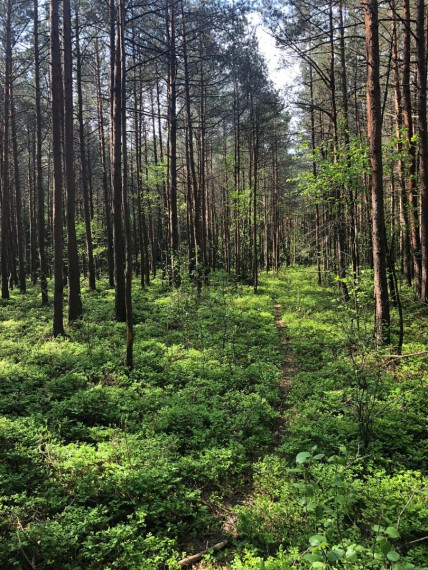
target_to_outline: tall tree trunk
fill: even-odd
[[[64,84],[64,148],[67,203],[66,215],[68,262],[68,318],[70,322],[82,317],[82,305],[80,291],[80,275],[79,270],[77,240],[75,223],[76,198],[74,160],[74,141],[72,72],[71,18],[70,0],[63,0],[63,56],[64,74],[63,78]]]
[[[417,0],[417,66],[418,72],[417,76],[418,98],[418,124],[419,146],[419,177],[420,199],[420,229],[421,251],[421,290],[420,299],[423,304],[428,304],[428,139],[427,116],[427,66],[425,36],[425,0]]]
[[[113,163],[113,220],[115,287],[115,310],[116,320],[120,322],[126,322],[125,270],[125,242],[123,232],[123,217],[122,213],[123,203],[122,174],[122,77],[121,54],[121,33],[118,21],[115,16],[117,27],[117,32],[116,36],[113,40],[115,44],[112,51],[114,55],[114,70],[112,120],[111,140]],[[114,0],[111,0],[111,9],[115,15]]]
[[[11,269],[10,256],[11,239],[10,232],[10,200],[9,145],[10,93],[10,89],[12,70],[11,22],[12,4],[12,0],[7,0],[6,13],[5,48],[5,65],[4,88],[4,113],[3,136],[2,187],[2,213],[1,236],[1,261],[2,289],[1,293],[2,299],[9,299],[9,274]]]
[[[344,297],[345,301],[349,301],[349,295],[346,280],[345,239],[344,221],[343,200],[343,185],[337,184],[335,190],[335,222],[334,222],[336,238],[337,265],[338,267],[339,285]],[[338,120],[336,98],[335,58],[334,35],[333,8],[332,2],[329,3],[329,21],[330,61],[329,70],[331,109],[334,151],[334,161],[337,162],[339,149]]]
[[[253,216],[252,223],[252,279],[253,291],[256,295],[258,287],[258,257],[257,236],[258,222],[257,218],[258,210],[257,206],[258,190],[258,165],[259,135],[258,113],[254,106],[253,96],[251,93],[251,105],[252,139],[251,143],[253,148],[252,152],[253,158],[253,197],[253,203],[252,212]]]
[[[113,247],[113,235],[111,215],[110,176],[108,172],[104,127],[104,119],[101,86],[101,68],[98,39],[95,44],[96,58],[96,80],[97,102],[98,131],[99,141],[100,155],[102,174],[103,194],[105,213],[105,218],[107,233],[107,261],[109,281],[110,287],[114,287],[114,270]]]
[[[395,119],[395,126],[397,142],[396,148],[399,156],[398,163],[399,203],[400,229],[402,262],[403,274],[408,284],[411,285],[410,248],[410,242],[408,216],[408,203],[405,184],[405,169],[404,162],[402,157],[403,153],[402,132],[403,123],[402,104],[402,96],[401,91],[399,61],[397,31],[397,18],[395,4],[392,9],[392,47],[393,53],[394,87]]]
[[[32,284],[36,286],[37,280],[38,254],[37,247],[37,207],[36,184],[37,175],[36,171],[35,146],[35,140],[31,137],[29,132],[27,132],[27,143],[28,165],[28,177],[27,181],[28,185],[29,207],[28,217],[30,237],[30,276]]]
[[[416,297],[420,295],[421,285],[420,235],[418,230],[417,207],[416,176],[416,156],[415,143],[413,139],[414,134],[412,113],[411,82],[410,75],[411,53],[411,23],[412,23],[409,0],[404,0],[403,5],[403,18],[404,22],[403,39],[403,117],[407,142],[407,147],[409,155],[408,193],[410,229],[414,274],[414,285]]]
[[[76,9],[76,74],[78,98],[78,113],[79,135],[79,143],[81,170],[81,179],[84,209],[85,229],[87,252],[88,275],[89,289],[93,291],[96,287],[95,266],[94,262],[92,237],[91,228],[91,219],[90,196],[88,180],[85,135],[83,112],[82,77],[80,43],[80,34],[78,14]]]
[[[368,0],[364,5],[365,35],[367,58],[367,124],[370,147],[371,182],[372,224],[372,237],[374,280],[375,310],[375,337],[378,344],[390,344],[390,320],[386,266],[387,251],[384,212],[383,189],[382,138],[381,99],[379,72],[378,4],[377,0]]]
[[[312,172],[315,180],[317,177],[317,166],[315,158],[316,139],[315,126],[314,92],[313,85],[313,74],[312,63],[309,63],[309,79],[310,83],[309,87],[310,93],[310,111],[311,133],[312,166]],[[315,241],[317,265],[317,276],[318,284],[321,285],[321,254],[320,231],[320,221],[319,202],[319,198],[316,196],[315,213]]]
[[[175,14],[175,4],[174,0],[169,0],[167,9],[168,45],[168,129],[169,141],[168,156],[169,210],[169,223],[170,233],[169,238],[171,279],[174,287],[179,287],[180,283],[179,248],[178,220],[177,199],[177,108],[176,78],[177,72],[176,49]]]
[[[63,178],[61,154],[62,87],[62,79],[61,56],[59,34],[59,0],[50,0],[50,45],[52,126],[53,174],[53,236],[54,258],[54,290],[53,313],[53,336],[64,335],[63,320],[63,254],[62,231],[63,202],[62,198],[63,186]]]
[[[22,202],[20,176],[16,126],[15,111],[13,93],[13,84],[11,80],[10,85],[10,112],[11,124],[12,144],[14,163],[15,192],[16,212],[17,244],[18,249],[19,271],[19,288],[21,292],[26,293],[26,279],[25,256],[26,245],[22,219]]]
[[[122,147],[122,194],[124,226],[125,264],[125,296],[126,318],[126,347],[125,366],[132,370],[133,364],[133,344],[134,340],[133,327],[132,292],[132,264],[131,231],[130,214],[128,194],[128,173],[127,150],[126,111],[126,70],[125,47],[125,11],[124,0],[119,0],[118,15],[118,49],[120,58],[121,74],[120,73],[121,87],[120,91],[121,99],[121,125]]]
[[[47,278],[48,270],[45,251],[45,201],[43,181],[42,158],[42,128],[41,105],[40,70],[39,37],[38,6],[38,0],[34,0],[34,58],[35,92],[36,124],[36,141],[35,166],[36,182],[35,182],[37,202],[37,217],[38,243],[40,274],[40,282],[42,301],[42,305],[48,305],[48,297]]]
[[[189,206],[193,215],[191,215],[191,229],[195,259],[191,261],[191,267],[195,268],[196,285],[199,291],[202,283],[201,269],[203,261],[201,258],[203,245],[202,230],[202,214],[201,207],[200,190],[196,171],[193,128],[193,123],[191,109],[190,80],[189,72],[187,46],[187,38],[185,21],[184,2],[181,0],[180,4],[181,10],[183,49],[184,75],[185,95],[186,115],[188,139],[188,167],[190,171],[190,181],[192,190],[193,190]]]

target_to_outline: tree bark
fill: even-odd
[[[115,310],[116,320],[120,322],[126,322],[125,272],[125,244],[123,232],[123,219],[122,215],[123,201],[122,176],[122,77],[120,26],[116,18],[117,32],[113,40],[115,44],[112,51],[114,55],[114,70],[112,120],[111,142],[113,162],[113,220],[115,287]],[[110,0],[111,2],[110,7],[113,13],[116,13],[114,6],[114,0]]]
[[[1,256],[1,270],[2,278],[1,293],[2,299],[10,299],[9,286],[9,276],[11,268],[10,257],[11,238],[10,235],[10,206],[9,141],[10,87],[12,70],[11,22],[12,4],[12,0],[7,0],[6,13],[5,48],[4,105],[3,141],[2,182],[2,195]]]
[[[374,280],[375,310],[375,339],[378,344],[390,344],[390,320],[386,263],[387,254],[383,194],[382,136],[381,105],[381,97],[379,75],[378,4],[377,0],[368,0],[364,5],[365,36],[367,56],[367,85],[366,89],[367,101],[367,124],[370,149],[372,221],[372,237]]]
[[[167,10],[168,46],[168,136],[169,140],[168,151],[168,156],[169,216],[169,234],[170,260],[171,280],[174,287],[179,287],[180,283],[179,250],[178,218],[177,203],[177,111],[176,107],[177,103],[176,82],[177,71],[176,50],[175,15],[175,4],[174,0],[169,0]]]
[[[425,0],[417,0],[417,27],[416,31],[417,35],[417,66],[418,72],[417,76],[418,98],[418,124],[419,146],[419,178],[420,200],[420,230],[421,252],[421,288],[420,299],[422,304],[428,304],[428,139],[427,116],[427,72],[425,28]]]
[[[87,252],[88,275],[89,289],[93,291],[96,289],[95,264],[94,265],[93,246],[91,228],[91,219],[90,196],[88,180],[86,150],[83,111],[82,78],[80,45],[80,34],[78,14],[76,10],[76,74],[78,98],[78,113],[79,135],[79,143],[81,170],[81,181],[84,207],[85,229]]]
[[[38,0],[34,0],[34,28],[33,32],[34,42],[34,62],[35,84],[36,134],[35,170],[36,178],[37,216],[38,243],[40,274],[40,284],[42,301],[42,305],[48,305],[48,297],[47,278],[48,270],[45,251],[45,201],[43,181],[42,158],[42,127],[41,104],[40,71],[39,36],[38,5]]]
[[[10,85],[10,115],[11,123],[12,145],[14,164],[15,192],[16,214],[16,222],[17,242],[18,252],[19,274],[19,288],[22,293],[26,293],[26,278],[25,255],[26,248],[25,237],[22,218],[22,204],[21,187],[19,163],[16,124],[13,91],[13,84],[11,80]]]
[[[97,40],[95,46],[96,56],[96,80],[97,102],[98,131],[100,155],[102,174],[103,195],[104,201],[105,220],[107,233],[107,262],[109,281],[110,287],[114,288],[114,270],[113,247],[113,235],[111,215],[110,176],[107,164],[106,149],[104,129],[104,121],[101,86],[101,67],[98,41]]]
[[[70,0],[63,0],[63,57],[64,105],[64,149],[67,203],[66,214],[68,265],[68,320],[71,322],[82,317],[82,306],[80,290],[80,279],[76,230],[75,225],[76,195],[74,162],[75,164],[74,141],[72,71],[71,21]]]
[[[411,21],[410,4],[409,0],[404,0],[403,5],[403,18],[404,22],[403,39],[403,117],[409,157],[408,186],[409,220],[414,273],[414,286],[416,296],[420,296],[421,282],[420,239],[418,228],[417,210],[416,173],[416,155],[415,144],[413,138],[414,131],[413,126],[410,70],[411,58]]]
[[[62,231],[63,202],[62,198],[63,182],[61,151],[62,87],[62,78],[61,57],[59,35],[59,0],[50,0],[50,21],[51,25],[50,34],[51,85],[52,129],[53,175],[53,236],[54,258],[54,290],[53,313],[53,336],[64,335],[63,320],[63,254]]]

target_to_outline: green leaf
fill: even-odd
[[[372,529],[375,533],[383,532],[385,530],[384,527],[383,527],[379,525],[374,525],[373,524]]]
[[[330,550],[327,554],[327,559],[331,562],[336,562],[339,560],[343,559],[344,553],[344,551],[340,549],[336,549],[334,550]]]
[[[386,555],[392,550],[392,546],[390,542],[386,540],[382,540],[381,544],[380,542],[380,546],[381,552],[385,555]]]
[[[301,464],[303,464],[311,455],[311,453],[309,452],[300,452],[296,457],[296,463]]]
[[[325,454],[321,453],[319,454],[317,454],[312,458],[317,461],[323,459],[325,456]]]
[[[325,568],[326,566],[324,562],[318,561],[316,561],[312,563],[312,567],[315,568]]]
[[[391,538],[399,538],[400,536],[399,532],[398,531],[395,527],[390,526],[388,527],[387,527],[385,531],[387,535]]]
[[[348,549],[346,552],[345,557],[349,562],[354,563],[357,561],[357,553],[352,549]]]
[[[311,545],[312,546],[317,546],[323,543],[326,543],[327,541],[326,537],[322,535],[314,535],[309,538],[309,542]]]
[[[339,446],[339,450],[345,455],[347,454],[347,448],[344,446]]]
[[[400,555],[396,551],[392,550],[388,552],[387,555],[388,560],[393,561],[391,562],[396,562],[400,559]]]
[[[322,557],[320,555],[313,553],[308,553],[303,556],[303,559],[308,561],[309,562],[313,563],[318,561],[322,561]]]

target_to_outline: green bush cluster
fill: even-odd
[[[395,360],[374,348],[369,333],[372,309],[368,293],[359,309],[359,331],[355,327],[355,311],[340,300],[332,287],[318,287],[313,271],[292,269],[278,278],[266,278],[265,291],[285,309],[282,316],[289,342],[293,371],[291,387],[286,395],[285,432],[276,455],[267,455],[256,467],[252,500],[237,508],[240,534],[244,537],[242,554],[236,556],[231,568],[355,568],[403,569],[424,568],[428,559],[426,540],[428,525],[426,458],[424,422],[428,406],[425,399],[428,362],[425,355]],[[410,290],[404,300],[410,326],[405,328],[404,354],[422,351],[426,332],[427,314],[412,302]]]
[[[85,318],[68,329],[66,339],[51,339],[49,309],[40,309],[37,291],[33,288],[26,297],[13,293],[12,301],[1,309],[0,332],[3,337],[0,366],[0,473],[3,487],[0,503],[0,567],[5,568],[145,568],[174,567],[182,548],[196,536],[216,533],[218,525],[207,505],[240,487],[250,474],[252,462],[263,456],[272,443],[272,426],[279,413],[274,409],[278,399],[277,381],[281,358],[268,295],[253,298],[249,289],[229,282],[226,275],[218,274],[200,299],[189,284],[178,292],[166,291],[158,281],[145,292],[135,288],[135,368],[131,373],[123,370],[124,325],[112,320],[114,295],[102,286],[84,297]]]
[[[341,301],[332,287],[317,287],[313,272],[293,269],[276,276],[264,275],[257,295],[220,272],[212,274],[200,298],[189,282],[173,293],[156,280],[146,291],[135,286],[135,367],[131,372],[123,369],[125,324],[113,322],[114,295],[105,282],[84,297],[85,318],[67,329],[67,339],[51,339],[50,309],[41,308],[36,288],[23,297],[16,291],[0,313],[1,352],[0,357],[0,564],[1,568],[128,569],[171,569],[198,538],[213,543],[221,533],[219,515],[223,503],[235,502],[240,491],[246,496],[235,508],[238,535],[225,552],[205,555],[205,568],[228,565],[231,570],[310,568],[384,568],[394,570],[425,568],[427,521],[424,430],[427,359],[422,356],[396,361],[373,349],[370,342],[370,292],[361,294],[357,328],[355,310]],[[404,353],[423,352],[428,316],[409,299],[404,297],[407,318]],[[291,386],[285,393],[278,388],[284,357],[274,323],[274,303],[280,303],[291,356]]]

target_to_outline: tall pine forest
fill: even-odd
[[[228,570],[350,569],[428,570],[427,384],[428,372],[428,4],[423,0],[328,0],[0,0],[0,569],[51,570]]]

